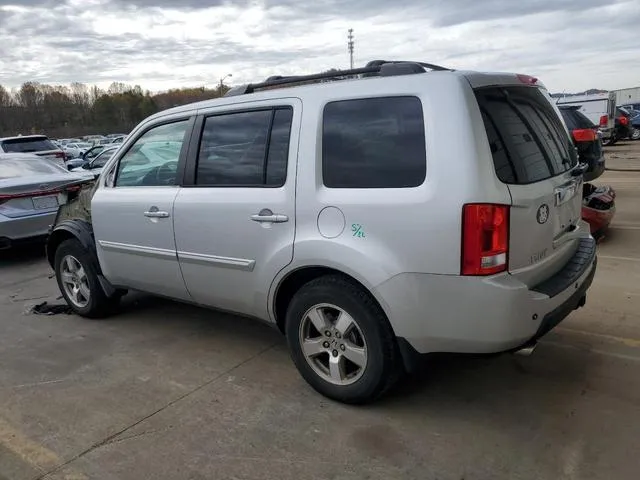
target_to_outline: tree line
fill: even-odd
[[[204,87],[196,88],[181,88],[155,94],[144,90],[139,86],[132,86],[117,82],[112,83],[107,90],[79,83],[73,83],[69,86],[55,86],[33,82],[26,82],[19,88],[10,90],[0,85],[0,137],[34,134],[44,134],[52,138],[66,138],[94,134],[127,133],[147,116],[165,109],[185,104],[219,97],[229,89],[226,85],[210,89]]]

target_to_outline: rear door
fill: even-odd
[[[295,193],[297,150],[302,108],[299,99],[282,99],[260,103],[258,108],[234,110],[218,108],[204,115],[192,145],[185,182],[175,201],[174,220],[177,253],[186,285],[194,302],[236,312],[266,318],[266,295],[273,279],[292,260],[295,229]]]
[[[575,252],[579,238],[589,235],[581,222],[582,186],[582,176],[572,176],[571,170],[577,163],[577,156],[567,131],[547,96],[540,88],[528,86],[492,87],[475,89],[493,157],[496,173],[500,180],[507,184],[512,198],[512,206],[510,214],[509,270],[527,284],[532,286],[548,278],[560,270]]]

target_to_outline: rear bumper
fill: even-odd
[[[40,214],[17,218],[10,218],[0,214],[0,238],[2,244],[7,248],[16,243],[19,243],[33,239],[45,238],[48,234],[50,225],[54,223],[57,212],[57,208],[55,211]]]
[[[485,278],[406,273],[399,275],[380,285],[375,291],[387,312],[396,336],[402,339],[400,343],[420,354],[438,352],[481,353],[494,353],[512,350],[541,337],[581,304],[596,272],[595,241],[589,236],[561,271],[552,278],[534,288],[530,288],[515,277],[507,273]]]

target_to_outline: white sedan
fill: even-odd
[[[69,143],[65,145],[64,144],[63,149],[68,159],[69,158],[76,158],[80,157],[88,150],[93,146],[88,143]]]

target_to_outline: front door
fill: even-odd
[[[93,226],[99,260],[105,277],[113,284],[182,300],[190,299],[184,284],[176,254],[173,221],[173,211],[174,201],[179,191],[176,180],[177,167],[185,136],[189,130],[189,120],[182,120],[149,128],[131,145],[113,168],[114,176],[110,183],[97,189],[91,203]]]
[[[174,221],[178,256],[187,288],[194,300],[201,304],[266,318],[268,290],[275,275],[292,260],[295,225],[295,185],[298,135],[301,111],[299,100],[291,99],[248,111],[216,111],[202,119],[200,148],[194,154],[192,184],[181,189],[174,204]]]

